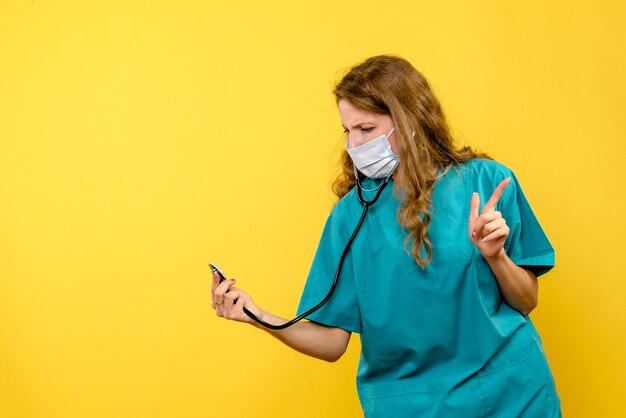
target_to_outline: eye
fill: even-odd
[[[371,131],[375,128],[369,127],[368,128],[364,128],[360,129],[362,130],[362,132],[366,133]]]

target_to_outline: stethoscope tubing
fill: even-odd
[[[243,306],[244,313],[256,322],[265,327],[272,330],[281,330],[293,325],[319,309],[330,300],[337,286],[341,270],[346,256],[355,238],[361,227],[370,206],[374,204],[378,199],[388,183],[393,173],[393,170],[382,182],[376,189],[376,195],[372,199],[368,201],[363,198],[362,192],[363,188],[360,182],[358,175],[355,175],[357,191],[357,195],[360,202],[363,206],[363,210],[359,220],[340,257],[335,273],[331,287],[326,296],[316,305],[302,314],[283,324],[277,325],[271,324],[260,318]]]

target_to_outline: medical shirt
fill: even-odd
[[[307,318],[312,321],[361,334],[361,355],[357,376],[357,389],[365,417],[464,417],[561,417],[559,397],[538,334],[530,319],[508,305],[501,295],[497,282],[488,264],[468,238],[468,221],[472,192],[479,192],[482,208],[503,178],[512,177],[497,206],[511,231],[503,247],[514,263],[541,276],[554,266],[554,251],[531,209],[514,174],[508,168],[492,160],[475,159],[451,169],[435,183],[429,210],[432,218],[428,233],[433,248],[432,259],[424,269],[419,266],[405,247],[406,231],[397,222],[397,212],[401,204],[394,195],[392,187],[387,187],[369,211],[345,261],[335,293],[327,304]],[[325,226],[298,308],[299,314],[317,304],[329,290],[339,258],[360,216],[362,207],[353,188],[334,206]],[[363,188],[375,188],[381,180],[365,179]],[[365,192],[365,199],[373,198],[374,192]]]

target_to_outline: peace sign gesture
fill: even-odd
[[[495,210],[496,205],[512,178],[508,177],[499,184],[479,215],[480,197],[478,193],[474,193],[471,199],[468,231],[470,240],[479,250],[483,257],[490,258],[497,256],[502,249],[510,230],[500,212]]]

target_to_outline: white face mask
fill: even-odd
[[[399,163],[399,156],[393,153],[391,146],[388,139],[394,131],[394,129],[387,135],[383,135],[375,139],[357,147],[350,149],[348,140],[346,140],[346,148],[356,168],[367,177],[372,178],[379,178],[386,177],[392,173]]]

